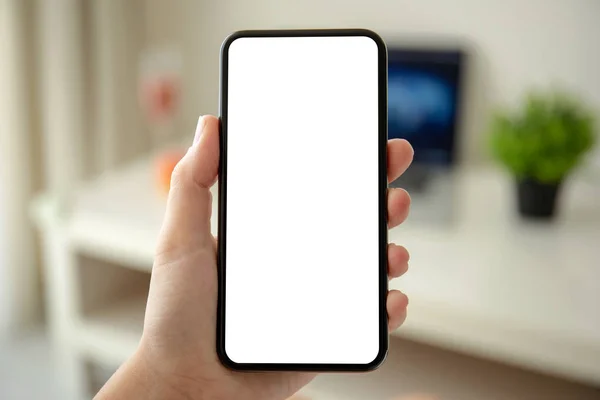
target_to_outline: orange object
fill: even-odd
[[[163,153],[158,156],[155,161],[155,178],[158,190],[163,195],[167,195],[169,192],[171,181],[171,176],[174,169],[177,164],[185,154],[185,151],[181,150],[171,150]]]

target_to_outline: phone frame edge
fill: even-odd
[[[387,214],[387,142],[388,138],[387,109],[387,50],[384,40],[376,33],[367,29],[293,29],[291,30],[249,30],[237,31],[229,35],[222,44],[220,52],[220,67],[219,114],[220,152],[218,190],[218,237],[217,260],[218,282],[217,323],[216,351],[221,363],[229,369],[240,371],[292,371],[315,372],[364,372],[377,369],[384,361],[388,353],[389,341],[387,306],[388,279],[387,253],[388,237]],[[371,38],[378,46],[378,100],[379,104],[378,117],[378,174],[379,238],[379,326],[380,334],[378,355],[368,364],[312,364],[270,363],[237,363],[227,355],[225,347],[225,305],[226,231],[227,131],[228,70],[228,50],[232,43],[239,38],[252,37],[320,37],[324,36],[365,36]]]

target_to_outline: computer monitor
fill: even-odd
[[[389,138],[404,138],[410,141],[415,151],[414,164],[450,166],[455,162],[458,124],[458,119],[461,112],[460,107],[464,56],[461,50],[447,50],[405,49],[391,46],[388,50],[388,124]]]

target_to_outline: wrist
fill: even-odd
[[[148,353],[145,348],[140,347],[131,358],[131,366],[132,374],[139,383],[148,388],[145,399],[204,400],[205,397],[199,384],[186,376],[173,373],[164,370],[164,366],[154,360]]]
[[[199,385],[182,376],[162,372],[159,365],[154,365],[143,348],[139,348],[119,369],[111,378],[95,398],[95,400],[161,400],[165,399],[174,400],[203,400],[207,399],[203,394]]]

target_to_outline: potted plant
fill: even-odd
[[[561,185],[570,172],[577,166],[586,152],[590,150],[595,141],[593,116],[584,105],[571,96],[561,92],[536,92],[529,95],[519,109],[512,112],[506,111],[498,113],[493,119],[491,126],[491,145],[494,156],[513,174],[516,180],[519,213],[524,217],[543,218],[551,218],[554,214]]]

